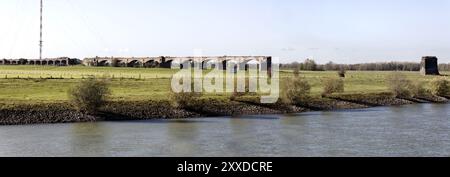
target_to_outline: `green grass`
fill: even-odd
[[[140,68],[123,68],[101,67],[95,67],[73,66],[67,67],[45,66],[28,66],[24,65],[22,66],[0,66],[0,78],[46,78],[50,77],[57,78],[70,78],[79,79],[85,77],[94,76],[98,76],[98,77],[107,75],[111,77],[118,78],[141,78],[145,79],[166,78],[170,78],[177,70],[166,69],[156,68],[152,69]]]
[[[68,97],[66,92],[83,78],[91,76],[105,76],[114,77],[111,82],[112,95],[112,99],[117,100],[156,100],[167,99],[170,92],[171,76],[179,70],[163,69],[153,69],[137,68],[85,67],[81,66],[65,67],[39,66],[0,66],[0,102],[5,103],[25,102],[28,103],[45,102],[66,101]],[[387,87],[385,83],[385,77],[391,72],[349,71],[345,80],[345,94],[360,93],[378,93],[387,91]],[[319,95],[322,91],[322,79],[326,77],[337,77],[337,72],[332,71],[328,72],[311,72],[301,72],[301,76],[306,78],[312,86],[312,94]],[[422,76],[417,72],[404,72],[412,81],[421,81],[430,82],[435,76]],[[282,71],[280,74],[280,81],[283,82],[286,77],[293,77],[292,71]],[[226,97],[223,95],[208,95],[216,97]]]

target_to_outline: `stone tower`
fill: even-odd
[[[420,71],[422,75],[440,75],[438,67],[438,58],[434,56],[426,56],[422,58],[421,67],[421,71]]]

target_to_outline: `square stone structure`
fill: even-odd
[[[440,75],[438,65],[438,58],[434,56],[426,56],[422,58],[421,67],[421,71],[420,71],[422,75]]]

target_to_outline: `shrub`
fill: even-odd
[[[179,108],[183,108],[186,109],[191,107],[196,100],[196,97],[199,97],[200,94],[193,92],[187,92],[175,93],[173,91],[171,97],[174,102],[175,105],[174,106]]]
[[[410,91],[411,89],[411,96],[413,97],[417,97],[429,95],[429,94],[428,90],[424,87],[425,83],[426,82],[420,81],[416,81],[418,82],[414,82],[411,86]]]
[[[327,78],[323,81],[324,87],[323,95],[328,95],[334,93],[339,93],[344,92],[344,80],[339,78]]]
[[[244,92],[238,92],[235,90],[232,94],[231,92],[230,98],[229,96],[230,101],[236,101],[237,99],[238,98],[243,96],[247,96],[251,95],[255,96],[257,94],[255,93],[249,93],[248,91]],[[247,88],[246,89],[247,91]]]
[[[444,78],[435,78],[431,83],[431,90],[432,94],[439,96],[448,96],[450,93],[450,85],[449,81]]]
[[[90,114],[94,114],[98,113],[100,107],[105,104],[106,100],[110,93],[108,81],[105,79],[96,79],[92,77],[81,81],[78,85],[73,88],[69,90],[69,96],[71,101],[78,111]]]
[[[282,102],[287,103],[298,103],[303,101],[309,98],[309,96],[311,88],[310,84],[304,79],[300,77],[296,77],[292,78],[289,78],[284,82],[283,87],[283,91],[284,91],[281,96],[281,98]]]
[[[293,73],[295,77],[299,77],[300,73],[300,71],[299,67],[296,67],[293,72]]]
[[[390,90],[396,97],[401,97],[408,98],[413,96],[413,94],[411,90],[411,88],[413,88],[412,82],[403,74],[398,72],[393,72],[386,77],[386,83],[387,83]]]
[[[232,101],[236,101],[237,99],[240,95],[239,96],[237,92],[234,92],[230,95],[229,100]]]
[[[345,67],[341,67],[339,71],[338,72],[338,76],[342,78],[345,78],[346,76],[346,70],[343,68]]]
[[[175,107],[186,109],[190,109],[195,102],[196,102],[197,98],[202,96],[202,93],[198,93],[193,91],[194,85],[194,83],[191,83],[191,86],[192,92],[183,92],[179,93],[171,92],[171,100],[172,100]]]

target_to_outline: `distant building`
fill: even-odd
[[[438,65],[438,58],[434,56],[426,56],[422,58],[421,67],[421,71],[420,71],[422,75],[440,75]]]

